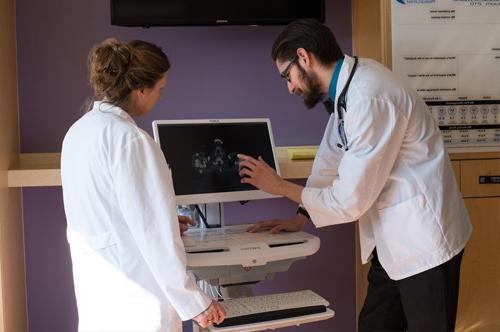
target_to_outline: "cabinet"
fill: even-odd
[[[479,177],[486,175],[500,175],[500,159],[489,159],[487,160],[470,160],[460,161],[460,168],[461,188],[474,229],[470,240],[465,249],[461,270],[460,292],[456,326],[456,332],[475,331],[500,331],[500,198],[500,184],[479,184]]]
[[[500,197],[491,197],[489,198],[466,198],[465,202],[474,227],[474,231],[464,253],[461,276],[459,304],[457,316],[456,331],[500,331],[500,261],[499,257],[500,249]]]

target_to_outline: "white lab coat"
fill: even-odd
[[[345,127],[349,148],[347,152],[337,146],[339,142],[337,112],[332,113],[313,165],[312,173],[307,182],[301,198],[315,225],[319,227],[359,220],[361,252],[362,261],[366,264],[375,246],[380,262],[392,280],[399,280],[427,270],[449,260],[463,249],[470,236],[472,229],[439,129],[422,99],[384,67],[372,60],[360,59],[347,94],[347,111],[344,115]],[[345,85],[355,60],[347,55],[340,71],[336,92],[337,98]]]
[[[107,103],[95,102],[93,109],[76,122],[66,134],[62,149],[61,171],[64,203],[68,226],[67,232],[71,253],[80,331],[182,331],[181,320],[190,319],[205,310],[210,305],[210,299],[198,289],[192,274],[186,272],[186,259],[184,247],[180,236],[171,174],[160,148],[147,133],[140,129],[126,112]]]

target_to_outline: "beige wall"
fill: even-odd
[[[0,0],[0,128],[0,331],[27,331],[24,259],[24,250],[21,199],[20,189],[7,188],[7,169],[17,156],[19,152],[18,108],[16,58],[15,9],[15,0]]]

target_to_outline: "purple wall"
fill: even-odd
[[[45,1],[17,0],[17,32],[21,142],[22,152],[59,152],[64,134],[72,123],[79,118],[81,105],[91,93],[87,83],[86,56],[92,45],[112,36],[123,40],[144,39],[161,45],[172,61],[165,97],[148,116],[138,120],[138,125],[150,131],[152,119],[263,117],[271,117],[276,145],[306,145],[319,143],[327,118],[326,113],[320,108],[308,111],[303,107],[301,99],[289,95],[270,58],[270,48],[281,27],[164,27],[151,29],[114,27],[110,25],[109,2],[101,0]],[[70,259],[65,237],[65,220],[60,187],[54,188],[26,188],[23,192],[28,304],[30,331],[76,331],[77,315],[72,283]],[[315,230],[311,226],[308,230],[320,236],[322,243],[320,252],[306,260],[295,264],[289,272],[277,275],[275,280],[262,283],[255,287],[256,292],[287,291],[311,288],[327,298],[336,312],[336,317],[326,322],[287,329],[287,331],[355,331],[354,228],[352,224]],[[294,213],[295,205],[283,199],[251,202],[247,205],[226,204],[226,218],[229,223],[290,216]],[[346,53],[351,51],[351,9],[349,0],[336,1],[327,0],[327,23],[333,30]]]

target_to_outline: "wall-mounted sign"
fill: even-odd
[[[392,53],[393,71],[410,83],[426,101],[430,111],[438,122],[447,145],[457,147],[500,146],[500,0],[393,0],[391,9],[392,17]]]

